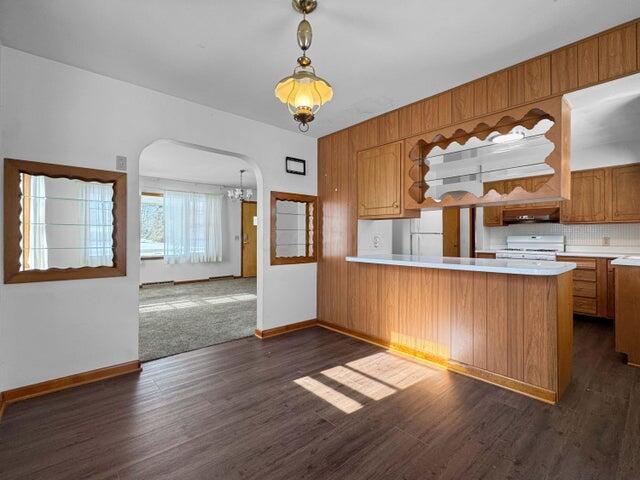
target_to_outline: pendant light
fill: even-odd
[[[333,96],[333,89],[327,81],[316,75],[315,70],[311,65],[311,60],[306,54],[312,43],[312,28],[305,16],[314,11],[317,6],[316,0],[292,0],[293,9],[304,16],[298,26],[297,33],[298,44],[302,51],[302,55],[297,60],[298,64],[295,68],[292,75],[284,78],[275,86],[275,95],[281,102],[286,104],[295,121],[298,122],[299,131],[305,132],[309,130],[309,123],[314,120],[316,114],[320,107],[331,100]]]
[[[238,188],[229,189],[227,192],[227,196],[230,200],[237,201],[244,201],[249,200],[253,197],[253,193],[252,189],[248,188],[247,189],[243,188],[243,174],[247,171],[244,169],[240,169],[240,187]]]

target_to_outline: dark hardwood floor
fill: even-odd
[[[624,365],[613,351],[613,331],[610,324],[582,319],[576,320],[574,379],[563,401],[556,407],[456,374],[408,361],[371,345],[319,328],[300,331],[264,341],[248,338],[148,363],[141,374],[93,384],[8,406],[0,426],[0,479],[241,479],[536,479],[640,479],[640,370]]]

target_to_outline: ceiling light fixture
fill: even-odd
[[[516,127],[509,132],[505,134],[501,134],[497,132],[489,136],[488,138],[492,143],[499,144],[511,143],[517,141],[524,139],[526,135],[524,128],[520,127]]]
[[[253,193],[252,189],[248,188],[247,189],[243,188],[243,174],[247,171],[244,169],[240,169],[240,187],[238,188],[229,189],[227,192],[227,196],[230,200],[237,201],[245,201],[249,200],[253,197]]]
[[[333,96],[333,90],[328,82],[315,74],[315,70],[311,65],[311,60],[306,54],[312,43],[312,30],[311,25],[305,17],[316,9],[317,5],[317,0],[292,0],[293,9],[304,16],[298,26],[297,33],[297,42],[303,53],[297,60],[298,64],[295,68],[293,74],[281,80],[275,87],[275,95],[281,102],[286,104],[295,121],[297,121],[299,130],[305,132],[309,130],[309,123],[314,120],[316,114],[320,107],[331,100]]]

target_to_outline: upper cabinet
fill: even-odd
[[[608,179],[609,191],[610,199],[607,211],[608,220],[612,222],[640,222],[640,164],[634,164],[615,167],[610,169]]]
[[[632,24],[601,35],[598,42],[599,51],[598,55],[599,59],[599,80],[602,81],[633,73],[637,68],[637,52],[636,25]]]
[[[572,172],[571,181],[571,199],[562,203],[561,208],[561,223],[603,223],[606,219],[605,170],[602,169],[591,170]]]
[[[417,216],[420,212],[405,212],[403,208],[402,178],[401,174],[402,150],[402,142],[396,142],[390,144],[361,151],[357,153],[357,205],[359,218],[400,218],[406,216]]]
[[[502,211],[502,206],[497,206],[495,207],[483,207],[483,222],[485,226],[503,226]],[[491,190],[495,190],[497,193],[502,194],[504,193],[504,181],[497,181],[495,182],[490,182],[484,183],[484,193],[487,194]]]

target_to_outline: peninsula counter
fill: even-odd
[[[552,403],[557,401],[571,380],[571,365],[573,326],[572,311],[572,271],[574,263],[411,256],[407,255],[368,255],[348,258],[350,283],[349,314],[345,325],[323,325],[411,356],[437,363],[451,370]]]

